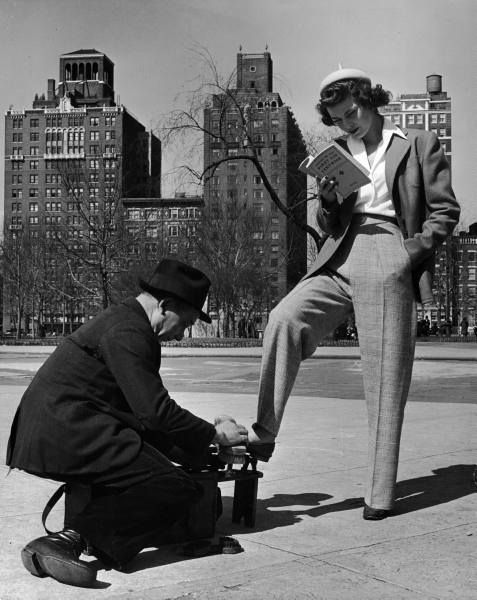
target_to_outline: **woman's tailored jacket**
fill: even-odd
[[[397,220],[403,234],[405,247],[409,254],[413,273],[413,280],[417,301],[424,303],[433,302],[432,281],[435,250],[454,229],[459,219],[460,209],[451,186],[450,170],[442,148],[437,137],[433,132],[409,129],[403,131],[407,139],[394,135],[391,140],[385,154],[385,174],[387,186],[391,193]],[[348,230],[357,196],[357,191],[343,200],[341,204],[335,203],[326,207],[320,202],[317,214],[318,225],[328,235],[316,259],[307,272],[305,278],[312,276],[324,268],[336,251]],[[342,147],[349,151],[345,136],[336,140]]]
[[[137,300],[132,298],[116,306],[108,308],[76,331],[59,346],[39,370],[24,394],[13,422],[7,453],[7,463],[10,467],[22,469],[35,474],[58,478],[72,476],[78,477],[108,473],[127,465],[139,455],[144,439],[163,450],[175,444],[189,453],[198,454],[205,451],[215,434],[215,427],[182,408],[170,397],[159,375],[161,349],[145,312]]]

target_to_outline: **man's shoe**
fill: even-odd
[[[368,520],[381,520],[386,518],[391,515],[392,510],[380,509],[375,509],[365,504],[363,512],[363,519]]]
[[[37,538],[25,546],[21,553],[22,562],[27,570],[34,575],[40,577],[49,576],[62,583],[75,586],[89,587],[96,582],[97,571],[87,563],[78,559],[86,546],[78,532],[65,528],[63,531]]]

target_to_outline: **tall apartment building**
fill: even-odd
[[[290,208],[306,195],[306,176],[298,171],[298,165],[306,156],[306,150],[299,127],[289,106],[284,104],[279,94],[273,91],[273,64],[269,51],[259,54],[237,53],[236,88],[212,97],[210,106],[204,110],[204,127],[206,132],[204,142],[204,168],[225,157],[231,159],[221,164],[205,182],[204,191],[204,203],[206,208],[212,208],[228,202],[234,202],[252,209],[260,220],[268,224],[264,231],[254,231],[252,252],[256,253],[256,261],[262,261],[268,274],[270,297],[272,306],[292,288],[306,271],[306,233],[295,225],[273,204],[265,187],[253,164],[247,160],[233,158],[250,152],[251,143],[256,151],[270,182],[285,205]],[[293,209],[298,218],[306,224],[306,202],[302,202]],[[248,130],[249,140],[245,140],[244,127]]]
[[[28,230],[29,237],[49,236],[60,226],[64,226],[69,245],[78,246],[82,221],[79,215],[78,198],[91,214],[99,210],[100,203],[109,197],[117,201],[123,197],[160,197],[161,163],[161,141],[151,133],[122,105],[117,103],[114,85],[114,64],[105,54],[93,49],[84,49],[60,55],[58,86],[54,79],[48,79],[46,94],[36,94],[31,107],[19,110],[9,109],[5,116],[5,171],[4,222],[6,233]],[[74,187],[66,185],[65,176],[66,169],[73,169],[81,175]]]
[[[438,74],[432,74],[426,77],[426,92],[400,94],[386,106],[380,109],[383,114],[390,117],[392,121],[402,128],[415,128],[428,130],[436,133],[445,152],[448,162],[452,167],[452,132],[451,99],[442,88],[442,76]]]
[[[460,232],[457,241],[458,267],[459,271],[458,284],[459,286],[458,293],[460,301],[460,320],[465,317],[473,327],[477,324],[477,222],[471,225],[467,232]]]

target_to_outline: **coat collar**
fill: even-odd
[[[402,129],[402,135],[393,134],[386,151],[386,162],[385,171],[386,183],[389,190],[392,194],[394,180],[399,166],[406,155],[409,151],[411,146],[408,137],[408,133],[406,129]],[[334,141],[351,153],[347,141],[346,136],[341,136]],[[353,205],[356,193],[352,193],[348,199],[353,198]]]
[[[411,145],[407,137],[407,130],[403,130],[405,137],[393,135],[386,152],[385,176],[388,189],[392,194],[394,179],[395,181],[396,174],[400,164],[410,150]]]

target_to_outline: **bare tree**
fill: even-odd
[[[57,169],[67,195],[66,204],[62,211],[63,222],[57,224],[54,229],[56,238],[63,248],[65,260],[71,278],[75,285],[82,288],[86,296],[99,298],[102,308],[109,306],[121,292],[118,283],[123,273],[128,270],[130,261],[140,252],[137,248],[144,235],[144,224],[136,225],[128,220],[121,202],[122,185],[121,178],[121,159],[117,157],[105,157],[102,153],[87,160],[70,160],[58,161]]]
[[[217,336],[236,336],[238,319],[243,318],[247,323],[261,321],[262,314],[270,309],[271,299],[270,293],[274,277],[265,266],[270,260],[270,246],[268,242],[270,234],[270,224],[268,220],[258,217],[251,208],[230,201],[215,208],[208,208],[204,210],[202,221],[193,240],[193,246],[196,251],[196,261],[208,274],[212,282],[209,309],[215,314],[218,323]],[[286,260],[286,257],[275,256],[275,260]]]
[[[306,211],[301,210],[307,201],[306,190],[301,189],[294,199],[281,197],[271,179],[271,175],[260,159],[259,150],[260,144],[253,130],[250,105],[245,104],[234,86],[235,72],[227,77],[221,76],[215,62],[207,49],[199,46],[195,51],[202,67],[201,72],[196,81],[194,89],[186,94],[186,108],[173,110],[165,120],[161,135],[164,144],[180,146],[183,159],[180,169],[189,176],[197,184],[202,184],[211,178],[221,164],[231,161],[245,160],[251,163],[260,177],[272,203],[291,221],[310,236],[318,247],[320,243],[320,236],[317,230],[306,223]],[[236,153],[208,161],[205,167],[198,164],[198,157],[202,156],[204,136],[213,141],[225,145],[230,141],[232,133],[228,128],[226,115],[234,111],[236,118],[236,125],[233,135],[238,142],[238,149]],[[214,121],[214,126],[204,120],[204,112],[212,106],[219,111],[219,118]],[[303,140],[296,140],[296,150],[295,162],[305,157],[305,149]],[[183,149],[188,147],[188,152]]]

